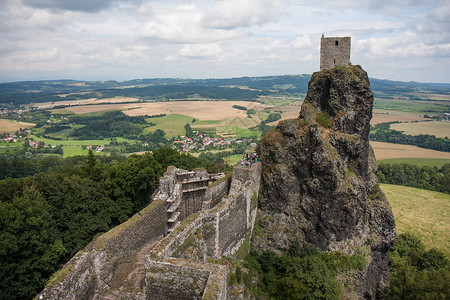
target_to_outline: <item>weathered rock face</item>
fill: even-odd
[[[372,111],[373,97],[366,72],[359,66],[335,68],[314,73],[309,84],[309,89],[301,110],[299,118],[280,122],[277,127],[266,134],[261,140],[257,149],[263,166],[257,225],[261,227],[254,235],[252,246],[258,250],[273,250],[277,252],[287,248],[293,241],[325,251],[342,251],[351,255],[366,249],[368,266],[356,284],[356,291],[359,297],[373,298],[385,284],[388,273],[388,251],[395,238],[395,224],[393,214],[384,194],[379,188],[375,174],[376,168],[375,158],[368,139]]]

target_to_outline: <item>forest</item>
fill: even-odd
[[[0,103],[19,105],[43,102],[54,102],[66,100],[97,98],[104,98],[118,96],[138,97],[144,99],[180,98],[197,96],[215,99],[237,99],[258,100],[259,95],[293,95],[306,94],[311,74],[303,74],[301,75],[290,75],[212,79],[188,79],[168,78],[138,79],[120,82],[116,81],[86,81],[66,80],[28,81],[5,83],[0,83]],[[381,97],[387,99],[400,96],[410,99],[418,99],[413,93],[419,91],[428,93],[449,94],[450,84],[440,84],[390,81],[370,78],[371,87],[376,97]],[[75,93],[68,96],[64,94]]]
[[[445,164],[442,168],[424,166],[422,167],[410,164],[398,164],[396,163],[392,164],[380,163],[378,166],[377,176],[380,183],[384,183],[407,186],[436,191],[450,194],[450,164]]]
[[[87,157],[80,156],[69,159],[50,158],[37,164],[40,170],[35,172],[28,170],[30,176],[4,179],[0,184],[0,299],[30,299],[43,288],[49,278],[57,269],[77,252],[85,247],[95,235],[105,232],[123,222],[148,204],[150,196],[156,187],[156,182],[169,165],[187,169],[193,169],[202,165],[202,161],[189,155],[183,154],[168,148],[161,148],[150,153],[139,156],[133,155],[129,157],[95,157],[91,151]]]
[[[74,129],[70,136],[72,136],[82,140],[112,138],[113,137],[121,137],[131,139],[136,139],[141,134],[144,127],[149,126],[144,117],[132,117],[128,116],[121,111],[109,111],[111,112],[106,112],[100,115],[91,116],[75,115],[69,117],[69,122],[86,126]]]

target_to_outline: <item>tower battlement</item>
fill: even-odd
[[[350,63],[351,37],[326,37],[322,34],[321,42],[320,59],[320,71],[332,68],[336,66],[348,66]]]

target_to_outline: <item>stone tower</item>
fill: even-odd
[[[320,63],[320,70],[330,69],[336,66],[348,66],[350,63],[350,59],[351,37],[326,37],[322,34],[321,42]]]

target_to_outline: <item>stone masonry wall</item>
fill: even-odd
[[[148,243],[153,243],[162,238],[166,228],[166,214],[164,201],[154,200],[151,204],[125,222],[95,239],[81,251],[74,256],[45,288],[41,294],[44,299],[71,299],[75,300],[84,299],[95,299],[115,289],[116,285],[121,285],[125,279],[121,277],[122,272],[133,264],[133,258],[138,251]]]
[[[351,37],[323,37],[323,35],[321,39],[320,62],[320,70],[330,69],[336,66],[348,66],[350,63]]]
[[[230,189],[231,181],[231,174],[229,174],[224,177],[216,182],[210,185],[207,189],[205,193],[204,200],[205,198],[203,210],[204,209],[208,209],[212,208],[218,204],[222,199],[225,195],[228,195]]]
[[[231,183],[230,194],[223,197],[222,201],[213,208],[205,211],[195,213],[187,218],[172,232],[155,246],[149,254],[146,264],[146,296],[159,291],[169,290],[182,300],[184,296],[193,295],[194,300],[202,295],[203,299],[226,299],[226,281],[227,275],[226,266],[212,263],[206,263],[207,258],[217,258],[232,255],[239,249],[246,237],[250,236],[253,227],[256,214],[256,205],[252,200],[258,194],[261,170],[261,166],[258,162],[250,167],[238,166],[234,168]],[[209,270],[208,277],[209,284],[212,280],[223,283],[208,286],[198,294],[196,289],[186,292],[185,287],[191,285],[194,281],[199,283],[204,269]],[[185,266],[197,268],[203,266],[199,269],[200,275]],[[179,281],[169,280],[174,274],[178,274]],[[177,271],[172,268],[166,268],[167,264],[176,267]]]

